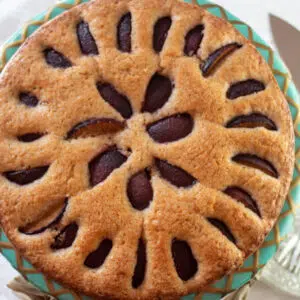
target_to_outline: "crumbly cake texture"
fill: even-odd
[[[42,272],[80,292],[97,297],[121,299],[159,299],[163,297],[176,297],[197,291],[240,266],[260,245],[276,220],[288,191],[294,163],[294,140],[292,123],[287,103],[266,63],[253,46],[229,24],[196,6],[175,1],[148,0],[95,1],[75,7],[44,26],[29,39],[6,67],[0,78],[0,195],[0,223],[16,248]]]

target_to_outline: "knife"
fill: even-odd
[[[299,91],[300,89],[300,31],[287,22],[280,18],[271,14],[270,15],[270,22],[273,35],[276,45],[282,58],[286,64],[292,74],[293,80]]]

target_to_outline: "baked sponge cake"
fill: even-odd
[[[228,23],[213,16],[199,7],[174,0],[96,0],[76,7],[45,25],[28,40],[3,71],[0,81],[0,222],[7,235],[17,249],[36,267],[47,275],[81,293],[102,299],[171,299],[203,289],[207,285],[238,268],[249,255],[256,251],[276,221],[288,191],[294,163],[294,139],[292,123],[287,103],[266,63],[253,46]]]

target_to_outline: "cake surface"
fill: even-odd
[[[1,187],[1,222],[8,236],[29,260],[47,274],[87,294],[107,297],[152,299],[164,295],[175,296],[195,291],[239,266],[247,255],[256,250],[278,215],[288,188],[293,164],[293,133],[287,104],[266,64],[253,47],[228,24],[191,5],[175,2],[138,1],[120,2],[96,1],[76,8],[47,25],[30,39],[8,66],[1,78]]]

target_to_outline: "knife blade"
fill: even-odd
[[[286,64],[289,69],[291,73],[296,86],[300,91],[300,31],[284,20],[277,16],[271,14],[269,15],[271,27],[275,43],[282,58]]]

